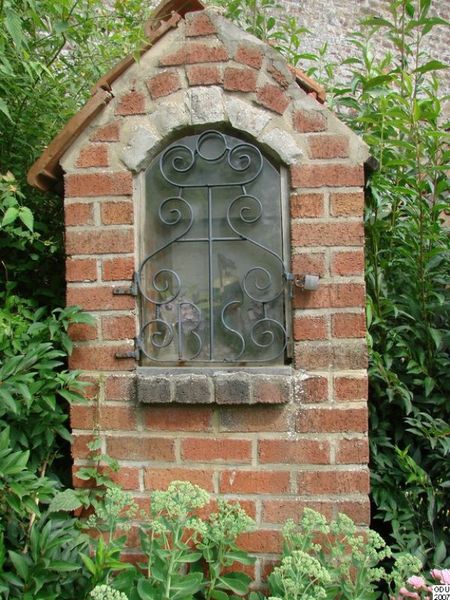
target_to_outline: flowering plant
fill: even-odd
[[[396,596],[392,596],[390,600],[405,600],[409,599],[420,600],[431,600],[432,585],[441,584],[443,585],[450,584],[450,569],[432,569],[430,573],[431,576],[434,581],[431,583],[425,579],[425,577],[418,575],[413,575],[408,578],[405,585],[401,585]]]

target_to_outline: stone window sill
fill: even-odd
[[[291,367],[245,368],[246,367],[228,369],[214,368],[170,368],[138,367],[136,380],[137,402],[144,404],[178,403],[183,404],[216,404],[220,405],[279,404],[288,403],[292,399],[296,372]]]

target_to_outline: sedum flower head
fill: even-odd
[[[89,597],[92,600],[128,600],[128,597],[123,593],[113,588],[108,585],[98,585],[90,592]]]
[[[185,519],[190,513],[203,507],[209,502],[210,498],[209,494],[204,490],[198,486],[186,481],[173,481],[168,487],[166,491],[155,491],[151,496],[151,507],[153,514],[159,514],[163,513],[172,519]]]
[[[232,503],[222,500],[218,500],[218,511],[210,515],[207,536],[209,538],[217,543],[233,543],[240,534],[250,529],[254,524],[254,522],[241,507],[238,503]]]

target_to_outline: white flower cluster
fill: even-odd
[[[123,593],[113,588],[108,585],[98,585],[89,593],[89,598],[93,600],[128,600],[128,597]]]

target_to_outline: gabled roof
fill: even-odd
[[[71,118],[56,136],[29,170],[27,176],[28,183],[32,186],[43,191],[54,191],[63,196],[63,173],[59,163],[62,156],[88,125],[104,108],[113,98],[111,84],[130,67],[135,63],[134,55],[130,54],[117,64],[94,85],[91,92],[91,96],[82,109]],[[144,30],[147,40],[139,52],[143,54],[171,29],[176,28],[180,20],[189,12],[200,11],[207,7],[201,0],[163,0],[145,25]],[[324,103],[325,99],[325,89],[297,68],[291,67],[292,72],[299,86],[308,93],[314,95],[319,102]]]

